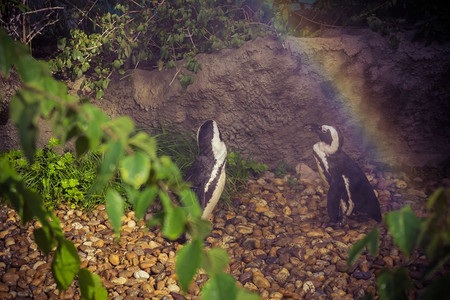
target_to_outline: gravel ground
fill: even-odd
[[[264,299],[353,299],[363,295],[365,291],[376,292],[376,274],[384,267],[391,268],[404,262],[404,258],[393,244],[384,227],[380,227],[381,243],[378,257],[363,254],[349,270],[346,265],[349,248],[373,228],[375,221],[359,222],[349,219],[344,227],[336,229],[326,226],[326,188],[314,172],[303,169],[301,179],[279,178],[268,172],[263,177],[248,182],[247,189],[233,199],[234,207],[216,208],[211,235],[206,240],[210,246],[226,248],[231,258],[227,271],[238,280],[238,284],[258,293]],[[175,271],[175,255],[182,245],[164,240],[158,229],[147,229],[142,221],[136,221],[133,211],[126,214],[119,241],[115,239],[103,205],[89,213],[63,206],[54,211],[62,223],[63,230],[67,238],[75,243],[82,261],[82,267],[87,267],[101,277],[111,299],[183,299],[182,293],[177,283]],[[21,226],[16,212],[2,205],[0,212],[0,299],[80,299],[76,283],[59,295],[52,277],[49,261],[37,247],[32,235],[36,222]],[[368,173],[368,177],[377,192],[383,213],[410,204],[419,216],[427,198],[422,188],[411,188],[424,182],[421,178],[408,178],[403,174],[373,171]],[[207,275],[199,273],[186,296],[187,299],[199,299],[200,288],[207,281]],[[416,253],[415,263],[410,265],[411,277],[417,277],[425,259]]]

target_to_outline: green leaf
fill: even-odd
[[[402,250],[408,258],[412,252],[417,244],[420,231],[421,221],[420,219],[416,217],[410,206],[406,206],[399,211],[392,211],[385,216],[388,229],[398,247]]]
[[[84,132],[89,141],[90,149],[95,150],[99,145],[104,134],[103,127],[102,127],[109,119],[106,114],[97,107],[91,104],[87,103],[81,106],[80,108],[82,112],[78,115],[79,122],[79,126]]]
[[[209,299],[224,300],[235,299],[237,295],[237,288],[235,280],[231,275],[222,273],[213,277],[206,283],[202,289],[201,294],[201,299]]]
[[[154,169],[156,174],[156,178],[160,180],[167,180],[167,184],[170,186],[175,185],[175,186],[179,186],[183,181],[179,170],[176,164],[173,163],[170,157],[166,156],[161,156],[158,163],[156,160],[153,166]]]
[[[129,144],[139,149],[140,149],[149,155],[151,159],[155,159],[156,157],[156,140],[152,137],[148,136],[146,133],[140,132],[129,139]]]
[[[89,149],[89,141],[86,136],[82,136],[78,137],[75,143],[75,147],[77,156],[80,156],[86,153]]]
[[[427,210],[433,210],[434,213],[437,214],[437,218],[443,214],[447,213],[447,206],[448,206],[445,192],[444,188],[441,187],[436,190],[429,198],[428,202],[427,203]]]
[[[95,182],[88,192],[88,195],[91,195],[104,187],[112,177],[116,171],[120,160],[123,155],[124,151],[124,147],[122,143],[118,141],[113,141],[108,144],[108,148],[105,154],[102,162],[100,166],[100,170]]]
[[[158,212],[148,221],[146,225],[150,228],[151,227],[162,224],[164,222],[164,218],[165,214],[162,212]]]
[[[157,194],[158,190],[156,186],[150,186],[140,193],[138,197],[135,200],[133,204],[135,211],[136,217],[139,219],[143,218],[148,208],[153,202],[154,201]]]
[[[183,208],[194,218],[200,218],[202,214],[202,210],[198,201],[196,195],[191,189],[187,188],[186,188],[181,191],[179,196],[183,205]]]
[[[169,197],[166,192],[165,192],[162,190],[160,190],[158,194],[159,197],[161,201],[164,210],[167,214],[167,212],[172,210],[173,208],[173,206]]]
[[[228,254],[227,253],[224,249],[220,248],[214,248],[205,253],[204,257],[202,261],[202,268],[207,272],[210,277],[216,276],[218,274],[223,272],[228,264],[229,260]]]
[[[134,131],[134,123],[129,116],[122,116],[109,121],[105,125],[114,133],[115,137],[115,139],[118,139],[125,143],[128,139],[129,135]]]
[[[419,297],[419,300],[430,300],[441,299],[443,295],[450,295],[450,274],[445,274],[445,275],[432,281],[431,284],[426,287],[423,292]]]
[[[434,250],[434,259],[430,261],[426,268],[424,272],[423,278],[425,279],[429,279],[432,275],[444,266],[450,259],[450,247],[447,245],[446,247],[438,244],[439,245],[433,245],[435,249]],[[435,238],[431,241],[435,241],[439,239],[438,238]],[[430,251],[429,247],[427,250]],[[427,257],[429,259],[428,254]]]
[[[97,90],[96,93],[96,98],[99,99],[103,97],[104,93],[104,91],[100,89],[101,90]]]
[[[65,239],[61,239],[53,257],[52,268],[53,275],[59,289],[66,290],[70,285],[74,279],[79,270],[80,260],[76,249],[73,243]]]
[[[10,184],[8,192],[8,196],[14,208],[19,215],[23,225],[29,221],[36,215],[41,223],[48,222],[47,218],[48,214],[44,208],[42,204],[41,198],[39,194],[29,189],[24,186],[23,182],[15,182]]]
[[[201,240],[193,240],[192,242],[184,245],[179,251],[176,257],[176,271],[179,281],[181,287],[183,291],[187,292],[190,284],[199,267],[200,267],[202,255],[202,244]]]
[[[203,220],[199,218],[189,218],[187,223],[188,231],[193,239],[198,239],[203,240],[208,236],[211,231],[211,223],[207,220]]]
[[[29,94],[25,92],[21,92],[12,97],[10,104],[11,117],[17,127],[19,132],[20,142],[23,150],[25,154],[29,161],[33,161],[34,154],[36,150],[36,139],[38,132],[36,125],[39,111],[39,105],[37,102],[27,103],[26,98],[28,98]]]
[[[42,77],[50,77],[51,75],[49,68],[47,63],[43,61],[38,61],[29,55],[23,55],[18,58],[17,63],[17,71],[22,80],[27,83],[38,80],[42,79]]]
[[[62,38],[58,40],[57,43],[57,49],[61,51],[63,51],[66,45],[66,38]]]
[[[120,229],[122,222],[122,217],[124,214],[124,201],[120,195],[117,191],[109,188],[106,194],[106,210],[110,221],[114,229],[115,234],[119,234],[120,233]]]
[[[378,252],[379,240],[379,232],[377,227],[374,227],[365,237],[355,243],[349,251],[349,253],[347,262],[347,266],[350,267],[362,253],[366,247],[368,248],[371,254],[375,256]]]
[[[108,295],[107,290],[103,287],[101,279],[98,275],[92,274],[89,270],[85,269],[80,269],[78,274],[78,278],[81,294],[81,299],[98,300],[103,299],[107,299]]]
[[[408,295],[407,291],[413,288],[413,286],[407,273],[407,269],[402,267],[392,271],[383,269],[378,276],[377,281],[379,295],[381,300],[388,300],[395,299],[397,300],[408,299]]]
[[[11,68],[15,63],[20,54],[26,53],[23,48],[23,47],[13,41],[13,39],[9,36],[1,26],[0,31],[0,70],[4,76],[8,75]],[[23,51],[17,51],[21,49]]]
[[[45,226],[38,229],[34,230],[34,236],[36,243],[43,252],[47,255],[49,254],[52,249],[56,246],[57,242],[55,238],[53,236],[50,230],[51,229],[46,226]]]
[[[242,288],[238,288],[237,291],[236,300],[259,300],[261,299],[260,296],[255,293],[250,292]]]
[[[4,183],[5,182],[9,179],[11,178],[15,181],[19,181],[21,180],[21,176],[17,173],[16,169],[11,165],[7,157],[3,156],[4,157],[0,157],[0,171],[1,169],[0,176],[0,183]]]
[[[121,161],[120,173],[123,181],[131,185],[136,189],[137,189],[148,180],[149,175],[150,171],[150,160],[148,156],[142,152],[136,152],[133,156],[128,156]]]
[[[185,211],[179,207],[174,207],[174,208],[166,212],[162,229],[162,234],[169,239],[174,240],[178,238],[183,232],[185,227],[186,217]]]

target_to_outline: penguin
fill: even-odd
[[[327,198],[327,208],[331,223],[342,225],[346,217],[354,213],[360,213],[364,214],[378,222],[382,219],[379,202],[370,183],[364,173],[356,163],[342,149],[343,141],[343,137],[337,128],[329,125],[308,124],[311,130],[319,135],[320,141],[313,146],[313,152],[321,177],[329,187]]]
[[[191,188],[195,193],[203,210],[202,219],[211,221],[212,217],[212,212],[219,200],[224,189],[226,176],[225,172],[227,155],[227,149],[216,121],[212,120],[208,120],[199,127],[197,134],[197,141],[199,153],[195,160],[186,173],[184,180],[192,184]]]

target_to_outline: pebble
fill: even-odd
[[[136,226],[136,222],[133,220],[131,220],[127,222],[127,226],[132,229],[134,229]]]
[[[398,189],[402,189],[402,190],[407,188],[408,186],[408,184],[403,180],[397,180],[396,182],[396,186]]]
[[[134,272],[133,276],[137,279],[147,279],[151,276],[148,273],[142,270],[138,270]]]
[[[252,233],[253,233],[253,227],[245,225],[240,224],[236,226],[236,229],[239,233],[248,235]]]
[[[289,277],[290,275],[289,271],[285,268],[283,267],[275,276],[276,281],[282,285],[284,285]]]
[[[149,246],[148,244],[149,249],[154,249],[162,247],[163,246],[159,243],[152,240],[152,241],[149,242]]]
[[[6,238],[5,242],[5,246],[8,247],[12,245],[15,245],[15,241],[14,238],[10,237],[8,238]]]
[[[0,232],[0,239],[4,239],[9,233],[10,231],[8,230],[4,230]]]
[[[19,279],[20,278],[18,274],[12,272],[8,272],[3,275],[2,279],[5,284],[9,286],[13,286],[17,284],[17,282]]]
[[[103,248],[105,244],[105,242],[103,240],[99,239],[100,240],[95,241],[93,245],[93,247],[98,248]]]
[[[285,206],[282,211],[285,216],[290,216],[292,213],[292,211],[290,207],[289,206]]]
[[[120,259],[118,255],[116,254],[110,254],[109,257],[109,261],[112,265],[116,266],[120,264]]]
[[[169,284],[167,288],[168,288],[169,292],[174,293],[179,293],[180,291],[180,287],[178,285],[174,284]]]
[[[81,223],[77,222],[75,222],[71,224],[74,229],[79,230],[83,228],[84,227]]]
[[[306,281],[303,286],[302,288],[304,292],[309,293],[314,293],[315,291],[315,287],[313,283],[311,282],[313,281]]]
[[[117,285],[124,285],[127,281],[127,279],[123,277],[118,277],[120,278],[114,278],[110,281],[113,283]]]
[[[362,279],[366,280],[370,278],[371,277],[371,273],[369,272],[356,272],[352,273],[352,276],[357,279]]]
[[[242,273],[239,277],[239,282],[243,283],[241,284],[246,284],[247,282],[251,282],[253,277],[253,273],[249,271]]]
[[[254,273],[252,282],[253,282],[255,286],[261,289],[266,289],[271,287],[269,286],[271,286],[269,281],[261,275],[259,274],[255,274]]]
[[[322,182],[299,177],[298,183],[303,189],[288,186],[286,179],[277,179],[272,176],[266,176],[259,180],[250,182],[247,191],[243,191],[235,211],[225,207],[215,213],[212,234],[206,240],[214,247],[222,247],[231,255],[226,271],[238,279],[238,285],[256,292],[264,299],[310,298],[327,299],[352,299],[363,291],[376,291],[376,275],[382,267],[396,267],[404,260],[403,254],[393,247],[392,241],[385,237],[386,229],[380,224],[382,242],[378,258],[364,253],[353,266],[347,268],[348,251],[355,241],[363,237],[373,227],[371,222],[361,223],[348,219],[345,225],[335,228],[323,226],[327,220],[326,197],[328,189]],[[175,254],[182,246],[164,239],[158,229],[141,228],[145,223],[136,221],[132,213],[124,217],[123,231],[117,244],[103,205],[91,213],[54,209],[60,218],[67,217],[62,225],[65,235],[74,242],[81,257],[82,265],[99,275],[107,288],[111,299],[125,299],[138,298],[181,299],[181,291],[176,280],[175,265]],[[31,298],[44,294],[57,298],[56,284],[51,284],[51,265],[37,248],[31,236],[37,222],[31,222],[25,226],[27,233],[21,232],[22,228],[12,220],[20,220],[13,212],[6,214],[7,208],[0,210],[0,234],[5,246],[0,252],[0,299]],[[415,198],[424,197],[424,193],[413,186],[408,186],[404,177],[397,179],[391,174],[391,178],[382,180],[374,171],[372,183],[377,188],[380,202],[384,211],[392,200],[391,195],[396,195],[396,204],[403,205],[402,199],[409,199],[403,194],[413,190]],[[197,274],[186,295],[186,299],[197,299],[208,277],[204,274]],[[65,295],[78,297],[72,288]],[[387,188],[380,188],[384,183]]]

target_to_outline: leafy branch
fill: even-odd
[[[137,68],[140,62],[145,61],[159,70],[177,67],[177,76],[184,90],[194,81],[191,75],[201,69],[201,64],[195,59],[195,55],[201,52],[212,52],[228,47],[238,47],[248,40],[265,34],[267,29],[261,21],[267,10],[263,4],[253,10],[250,18],[248,6],[230,5],[227,1],[217,0],[213,1],[191,0],[186,2],[160,1],[133,1],[123,0],[117,2],[114,12],[106,12],[97,16],[93,21],[97,30],[91,33],[76,29],[72,31],[70,39],[61,39],[58,44],[59,53],[51,62],[52,70],[61,75],[75,79],[84,77],[82,87],[100,99],[108,85],[111,74],[117,72],[123,77],[127,70]],[[182,66],[178,66],[182,60],[186,61]]]

